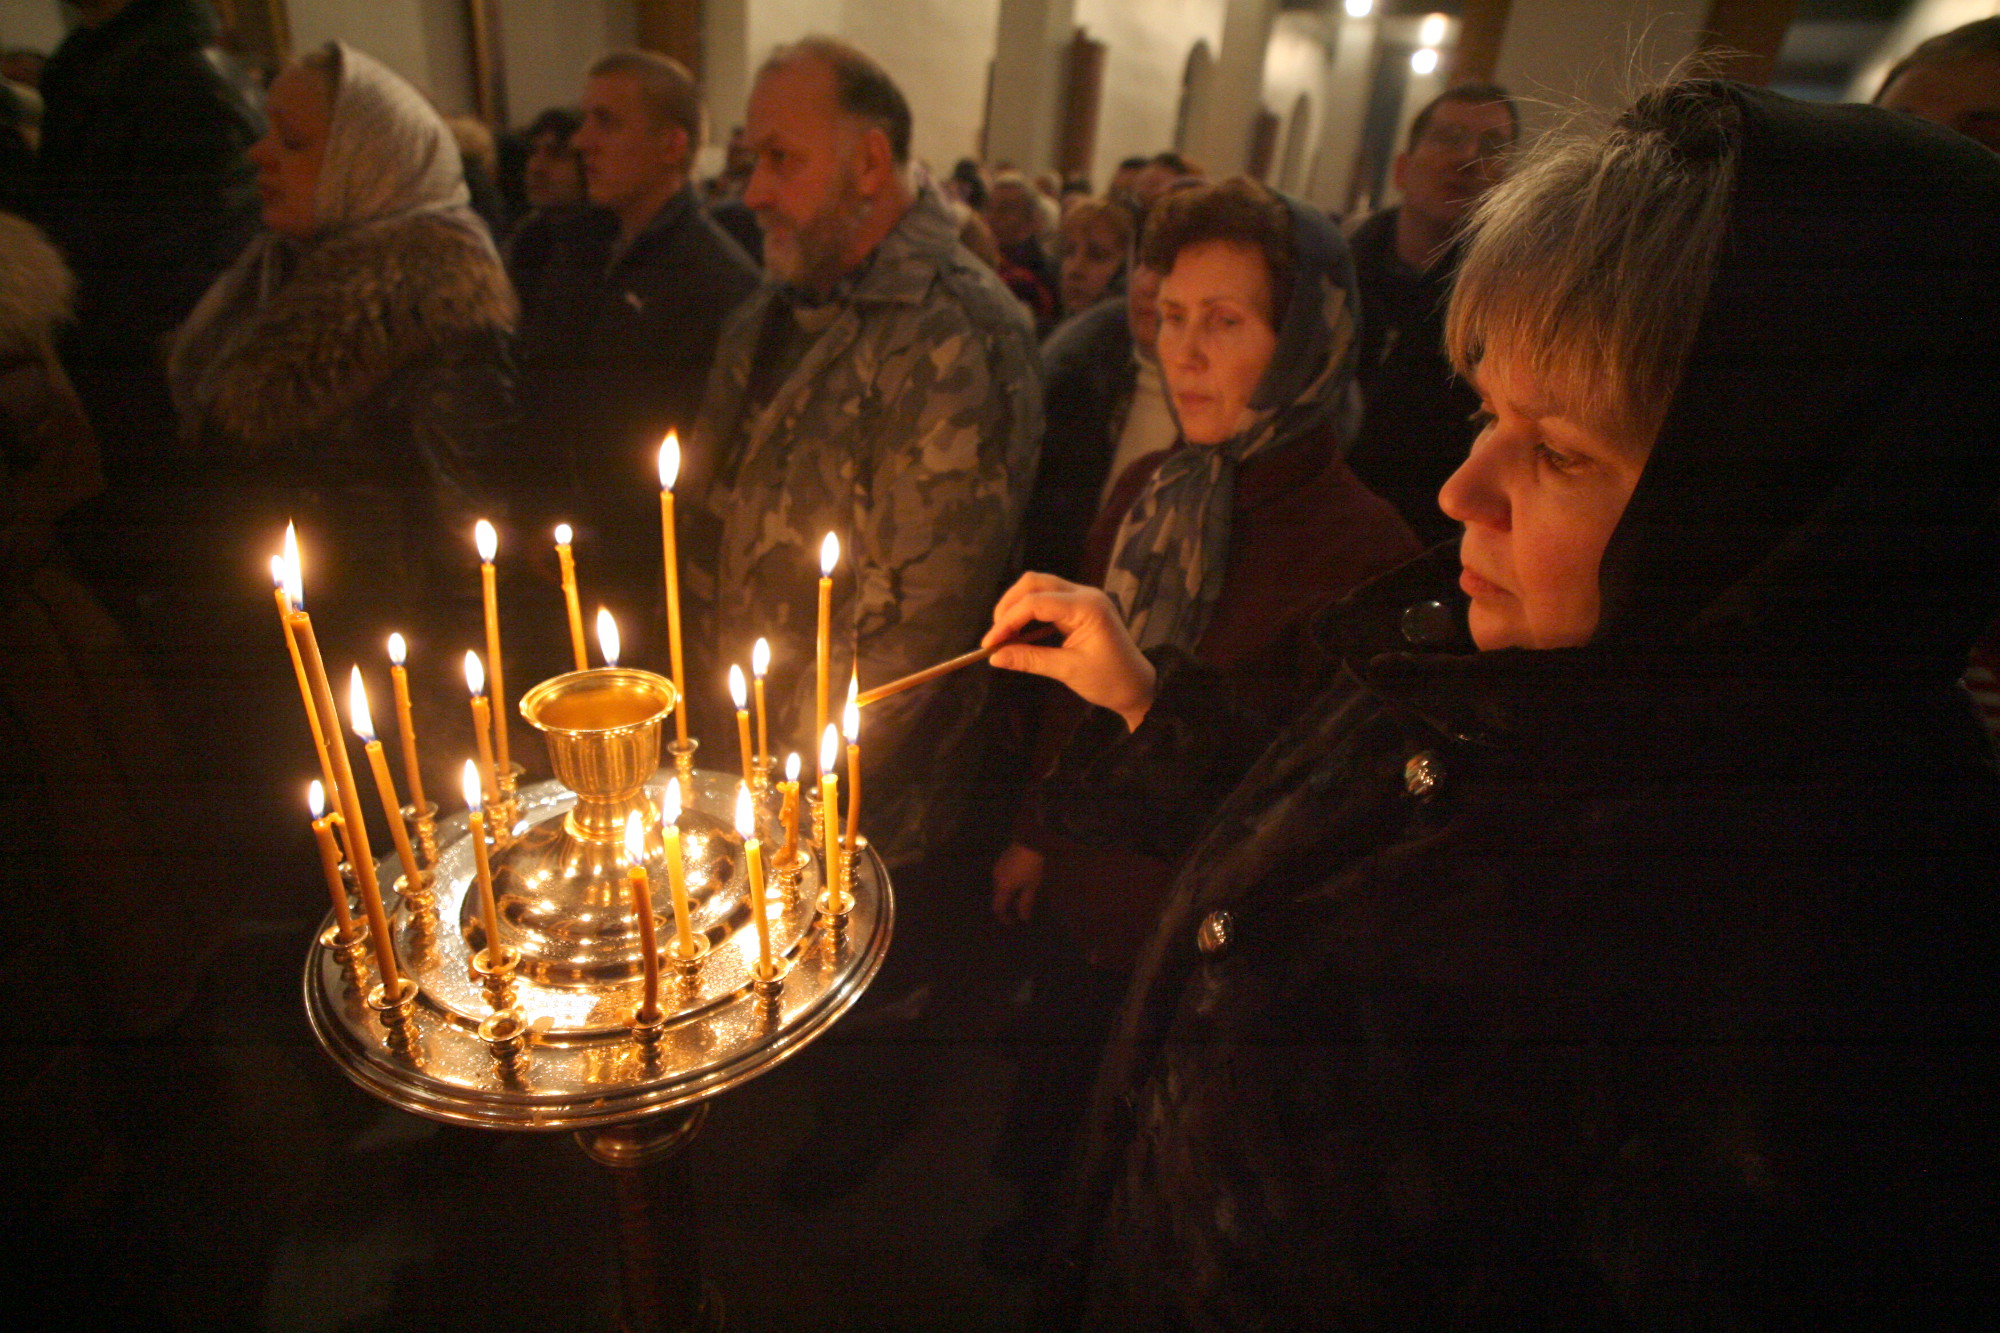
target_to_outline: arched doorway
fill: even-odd
[[[1187,151],[1190,128],[1205,111],[1212,87],[1215,61],[1206,39],[1201,39],[1191,48],[1185,63],[1172,143],[1176,152]]]

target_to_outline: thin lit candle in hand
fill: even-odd
[[[572,546],[573,530],[567,523],[555,526],[554,536],[575,667],[578,672],[587,669],[587,657]]]
[[[392,665],[392,682],[400,734],[402,755],[413,808],[421,813],[427,804],[422,784],[418,752],[414,732],[411,701],[406,666],[407,646],[401,633],[392,633],[388,640],[388,652]]]
[[[312,690],[290,617],[298,605],[293,596],[292,587],[296,580],[290,571],[295,567],[290,561],[296,557],[296,536],[293,527],[288,524],[286,536],[286,555],[274,556],[271,562],[274,591],[289,654],[293,664],[324,784],[329,790],[335,787],[331,764],[319,715],[312,696]]]
[[[420,884],[419,872],[384,751],[375,731],[362,676],[357,665],[350,672],[350,725],[363,743],[404,877],[405,893],[415,892]]]
[[[649,878],[645,865],[645,845],[643,819],[638,809],[628,813],[625,829],[625,844],[629,867],[629,887],[639,928],[643,961],[643,1002],[636,1016],[639,1022],[652,1023],[660,1017],[659,994],[660,965]]]
[[[749,719],[747,708],[747,692],[743,671],[739,665],[732,664],[729,669],[729,688],[735,708],[743,775],[747,782],[753,771],[753,752],[751,746]]]
[[[476,652],[468,650],[464,662],[465,675],[471,698],[471,708],[479,757],[478,775],[488,803],[497,799],[498,791],[495,779],[494,756],[491,739],[491,712],[485,693],[485,672]]]
[[[688,739],[678,579],[678,563],[673,488],[678,476],[681,460],[677,433],[669,431],[658,453],[658,472],[660,481],[664,571],[667,607],[671,668],[677,703],[675,710],[676,739],[684,747]]]
[[[775,971],[768,913],[768,902],[760,842],[756,836],[753,805],[747,784],[741,784],[736,804],[735,823],[737,831],[744,839],[750,881],[752,913],[758,941],[759,975],[769,979]]]
[[[752,669],[756,715],[757,739],[756,759],[760,767],[768,769],[770,762],[768,737],[765,679],[770,665],[771,651],[767,638],[759,637],[754,643],[752,655]]]
[[[491,697],[498,705],[492,717],[497,773],[511,772],[510,752],[506,712],[507,706],[497,606],[496,577],[494,562],[497,552],[497,533],[490,522],[481,518],[476,525],[475,537],[482,564],[481,572],[488,662],[491,679]]]

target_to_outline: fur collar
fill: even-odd
[[[42,343],[51,336],[54,326],[70,318],[73,282],[59,252],[32,224],[10,213],[0,212],[0,352],[16,351]]]
[[[215,369],[208,423],[255,450],[323,425],[352,409],[402,366],[468,334],[512,330],[518,307],[499,261],[485,241],[450,219],[418,213],[367,225],[321,243],[299,259],[288,280],[248,317],[250,324],[221,354],[225,363]]]

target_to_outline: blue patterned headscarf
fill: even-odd
[[[1164,459],[1120,525],[1103,585],[1142,650],[1169,644],[1191,652],[1208,625],[1228,561],[1236,468],[1260,453],[1335,429],[1347,399],[1357,357],[1357,292],[1351,257],[1344,239],[1323,213],[1282,195],[1291,215],[1295,258],[1290,299],[1277,331],[1277,346],[1233,436],[1218,446],[1194,446],[1182,441]]]

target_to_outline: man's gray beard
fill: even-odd
[[[843,180],[840,192],[795,234],[796,272],[787,272],[779,266],[770,248],[766,248],[766,269],[772,276],[798,287],[819,292],[829,290],[846,272],[843,257],[851,240],[861,229],[870,211],[870,201],[857,197],[851,178]]]

